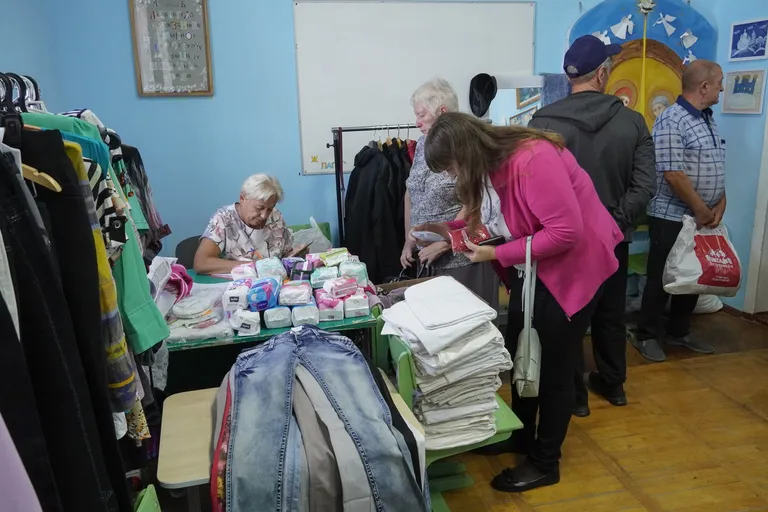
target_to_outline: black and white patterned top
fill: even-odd
[[[406,182],[406,186],[410,194],[410,218],[411,226],[428,223],[444,222],[454,220],[460,211],[462,207],[455,193],[455,180],[445,172],[437,173],[432,172],[426,164],[424,150],[425,136],[422,136],[417,142],[416,148],[409,176]],[[433,267],[438,268],[455,268],[469,265],[470,261],[463,254],[455,255],[450,251],[434,262]]]

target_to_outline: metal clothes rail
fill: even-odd
[[[345,186],[344,181],[343,154],[343,132],[370,132],[409,129],[416,128],[416,124],[401,124],[397,125],[385,125],[342,127],[335,127],[331,129],[334,142],[325,144],[327,148],[334,147],[334,169],[338,219],[338,223],[340,246],[343,246],[345,240],[344,215]]]

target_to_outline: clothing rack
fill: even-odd
[[[364,126],[342,127],[335,127],[331,129],[334,142],[325,144],[327,148],[334,147],[334,169],[338,219],[338,223],[340,246],[343,246],[345,238],[344,223],[344,195],[345,190],[343,160],[343,132],[362,132],[409,129],[416,128],[416,124],[402,124],[398,125],[380,125]]]

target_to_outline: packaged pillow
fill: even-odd
[[[326,266],[337,266],[344,262],[348,260],[350,255],[346,248],[339,248],[337,249],[333,249],[327,252],[320,254],[320,258]]]
[[[311,276],[310,280],[313,288],[322,288],[327,280],[333,279],[338,277],[338,267],[321,267],[314,270]]]
[[[266,277],[266,278],[255,280],[248,292],[248,306],[251,311],[263,311],[278,306],[278,298],[280,290],[280,282],[274,277]]]
[[[225,312],[232,312],[239,309],[246,309],[248,306],[248,292],[253,283],[253,278],[244,278],[232,282],[225,291],[222,296],[222,305]]]
[[[256,261],[256,268],[259,278],[272,277],[276,277],[281,281],[287,277],[286,269],[279,258],[266,258]]]
[[[261,329],[260,314],[259,312],[243,310],[237,310],[231,314],[229,320],[230,326],[237,331],[239,336],[254,335],[258,335]]]
[[[337,321],[344,319],[344,305],[342,300],[331,297],[324,289],[319,289],[315,291],[315,299],[319,312],[319,318],[320,322]]]
[[[366,264],[358,261],[352,261],[350,260],[340,264],[339,269],[340,276],[346,276],[354,278],[360,287],[365,287],[368,283],[368,277]]]
[[[233,280],[237,280],[250,277],[253,278],[257,277],[256,265],[252,262],[237,266],[232,269],[231,274]]]
[[[277,308],[270,309],[263,312],[264,321],[266,328],[271,329],[287,328],[291,326],[292,317],[290,308],[284,307],[275,307]]]
[[[296,327],[303,325],[318,325],[320,320],[319,317],[319,311],[317,306],[313,304],[308,304],[310,305],[297,306],[292,309],[292,324]]]
[[[303,263],[305,260],[299,257],[289,257],[287,258],[283,258],[282,261],[284,267],[288,276],[290,276],[295,265],[299,263]]]
[[[303,281],[291,281],[286,283],[281,287],[279,295],[279,304],[282,306],[296,306],[308,304],[312,298],[312,288],[309,282]]]
[[[370,315],[370,309],[367,296],[362,288],[358,288],[355,294],[344,299],[345,318],[351,318],[364,317]]]
[[[332,298],[342,298],[353,294],[357,291],[358,287],[356,279],[351,277],[338,277],[340,278],[330,279],[324,283],[323,288]]]

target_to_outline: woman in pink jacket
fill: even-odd
[[[539,263],[535,296],[533,324],[539,335],[542,349],[539,397],[521,399],[513,389],[512,408],[524,425],[524,429],[515,433],[509,443],[495,447],[495,452],[511,451],[529,455],[522,464],[495,477],[491,485],[498,490],[519,492],[559,482],[559,461],[574,402],[573,376],[580,347],[604,281],[616,271],[618,265],[613,248],[624,239],[621,231],[599,199],[590,178],[555,134],[518,127],[494,127],[466,114],[445,113],[435,122],[426,140],[425,151],[429,169],[446,170],[456,176],[456,191],[467,212],[465,221],[417,226],[413,230],[429,230],[447,236],[448,230],[483,225],[495,236],[503,236],[507,242],[495,247],[468,245],[472,262],[491,261],[511,292],[506,336],[507,346],[513,356],[523,323],[521,296],[522,281],[514,267],[525,264],[526,238],[532,235],[532,258]]]

